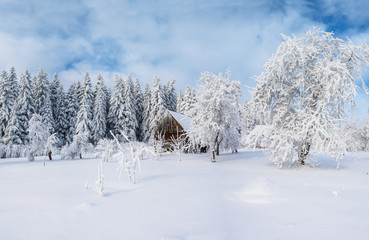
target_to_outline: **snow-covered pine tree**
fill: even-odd
[[[10,71],[9,72],[8,80],[11,92],[11,94],[10,96],[14,104],[18,96],[18,90],[19,86],[17,80],[16,72],[14,67],[11,67]]]
[[[33,85],[33,94],[35,101],[35,111],[36,113],[41,115],[42,119],[47,127],[51,135],[54,131],[55,123],[53,118],[51,105],[50,94],[49,81],[48,83],[47,74],[42,70],[44,69],[40,68],[36,77],[36,79]]]
[[[88,142],[92,142],[92,134],[93,104],[93,95],[91,81],[88,72],[86,72],[82,86],[84,90],[82,98],[77,116],[76,127],[76,134],[79,135],[86,135]]]
[[[19,120],[19,116],[17,113],[16,109],[13,109],[11,112],[10,120],[7,125],[5,132],[4,138],[3,140],[5,144],[10,145],[18,145],[22,144],[20,128]]]
[[[24,144],[28,143],[28,132],[29,122],[32,116],[35,111],[34,104],[34,100],[33,95],[31,89],[32,89],[31,84],[31,78],[30,74],[27,69],[26,69],[24,73],[21,75],[19,85],[19,92],[16,107],[17,114],[19,115],[19,125],[20,137],[22,141],[23,145]]]
[[[138,78],[136,78],[134,88],[134,98],[136,101],[136,115],[137,123],[136,134],[136,138],[138,141],[142,141],[142,137],[143,121],[143,106],[144,102],[140,84]]]
[[[79,108],[78,95],[77,88],[77,84],[73,83],[69,88],[66,95],[66,118],[68,121],[68,123],[66,135],[66,142],[70,144],[73,140],[73,138],[76,133],[76,126],[77,116]]]
[[[340,125],[346,113],[350,112],[355,105],[354,97],[357,93],[356,78],[360,79],[365,88],[364,82],[361,77],[361,66],[369,63],[369,47],[365,44],[355,45],[350,41],[335,38],[332,32],[324,32],[316,27],[300,37],[289,37],[282,35],[283,40],[276,52],[264,66],[265,71],[258,76],[256,86],[253,92],[253,108],[264,120],[266,124],[263,128],[257,128],[249,134],[251,144],[262,141],[263,145],[268,147],[274,162],[279,166],[294,164],[305,164],[307,158],[311,155],[311,151],[327,153],[338,161],[346,150],[346,145],[340,134]]]
[[[76,89],[78,98],[77,98],[79,103],[81,103],[84,93],[84,89],[79,79],[76,84]]]
[[[118,75],[116,75],[115,78],[113,92],[112,96],[110,100],[110,105],[108,117],[108,122],[112,132],[120,140],[122,140],[120,137],[120,133],[122,130],[122,122],[124,117],[122,109],[123,109],[124,101],[124,86],[122,78]]]
[[[151,94],[151,106],[149,118],[149,128],[150,138],[154,138],[156,134],[158,122],[160,121],[164,114],[166,109],[163,97],[163,91],[160,84],[160,79],[156,76],[154,76],[154,80],[152,89]]]
[[[240,116],[241,122],[243,126],[243,134],[247,134],[253,130],[254,126],[254,118],[252,112],[251,114],[250,104],[248,100],[246,99],[244,102],[243,106],[240,109]]]
[[[150,124],[150,120],[151,104],[151,91],[149,86],[146,82],[145,86],[143,98],[143,105],[142,122],[142,126],[141,137],[142,141],[146,142],[149,140],[150,136],[149,128]]]
[[[177,97],[175,89],[175,80],[173,77],[173,79],[167,82],[167,89],[166,87],[167,95],[166,99],[167,103],[167,107],[166,108],[171,111],[177,111]]]
[[[128,76],[124,85],[124,102],[122,112],[123,110],[123,116],[124,116],[121,122],[121,125],[123,133],[127,136],[130,141],[135,141],[136,139],[136,131],[138,124],[136,117],[136,103],[133,92],[133,83],[131,77],[132,76]]]
[[[193,107],[196,101],[196,97],[195,90],[190,88],[191,87],[187,86],[184,93],[182,104],[180,111],[180,112],[184,114],[184,115],[191,116],[191,110]]]
[[[13,109],[18,93],[18,86],[17,79],[14,67],[10,68],[10,72],[9,77],[6,72],[7,71],[3,71],[1,74],[0,87],[0,137],[3,137],[5,133],[5,130],[9,121],[11,116],[11,112]]]
[[[197,101],[193,107],[193,112],[189,134],[190,138],[194,143],[209,147],[211,151],[216,151],[216,154],[219,155],[219,148],[231,149],[232,151],[236,151],[239,146],[241,123],[239,117],[238,101],[241,94],[240,83],[235,81],[231,81],[229,72],[228,71],[224,77],[222,74],[217,75],[210,73],[202,73],[199,81],[200,85],[198,90]]]
[[[55,72],[52,83],[50,85],[50,91],[51,95],[50,96],[53,116],[55,123],[55,132],[58,139],[58,144],[56,144],[60,147],[65,145],[66,143],[66,138],[69,125],[69,120],[67,120],[67,105],[66,98],[63,87],[60,83],[59,79],[57,74]]]
[[[176,111],[180,113],[182,113],[181,110],[182,103],[183,99],[181,91],[179,91],[177,95]]]
[[[106,132],[107,114],[107,109],[106,104],[107,102],[106,89],[103,78],[99,73],[97,80],[97,82],[95,88],[95,98],[93,110],[93,126],[92,130],[93,140],[93,144],[96,145],[99,141],[105,137]]]

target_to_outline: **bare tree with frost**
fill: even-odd
[[[266,124],[262,127],[256,127],[249,137],[249,142],[255,144],[259,142],[270,150],[272,159],[280,167],[286,164],[305,164],[312,151],[325,152],[338,161],[343,155],[346,148],[344,140],[340,138],[339,129],[345,114],[351,111],[355,105],[354,97],[357,93],[358,88],[354,79],[360,79],[366,91],[365,84],[361,77],[361,65],[369,63],[369,47],[365,44],[355,45],[349,40],[345,41],[334,37],[333,33],[324,32],[316,27],[300,37],[289,37],[282,35],[283,40],[276,52],[264,66],[265,71],[256,78],[258,83],[253,92],[253,107],[258,115]]]
[[[219,156],[219,148],[230,149],[235,152],[239,146],[241,123],[240,121],[238,100],[241,95],[240,82],[230,80],[230,73],[228,73],[224,76],[221,74],[216,75],[212,73],[203,73],[201,76],[199,81],[201,85],[199,87],[197,97],[197,102],[193,104],[191,126],[189,132],[189,137],[193,143],[199,144],[203,146],[209,147],[212,153],[211,158],[214,163],[215,157],[214,152]]]

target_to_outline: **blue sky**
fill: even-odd
[[[191,0],[187,1],[181,0],[136,1],[132,0],[81,0],[45,1],[0,0],[0,69],[8,69],[14,65],[19,75],[26,67],[35,74],[40,66],[51,75],[55,72],[59,73],[61,79],[66,86],[72,82],[83,78],[84,72],[88,71],[95,80],[98,73],[102,74],[108,85],[112,86],[113,76],[117,73],[123,76],[130,74],[136,76],[143,82],[151,83],[154,75],[158,75],[163,82],[174,77],[177,81],[177,88],[183,90],[186,85],[195,86],[201,72],[208,71],[219,73],[229,69],[232,73],[232,79],[240,81],[242,85],[255,86],[255,81],[252,77],[261,73],[264,64],[271,56],[281,42],[280,33],[299,35],[316,26],[328,31],[333,31],[339,37],[344,38],[348,37],[357,43],[369,40],[369,4],[365,1],[337,0],[319,1],[267,0],[251,1]],[[360,117],[366,117],[369,97],[360,93],[358,100],[358,112]],[[248,89],[243,87],[245,97],[249,98]],[[369,79],[369,75],[366,70],[364,77]]]

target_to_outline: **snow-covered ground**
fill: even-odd
[[[97,178],[97,159],[67,160],[59,160],[47,161],[44,167],[40,159],[34,162],[28,162],[24,159],[0,159],[0,239],[90,239],[212,239],[361,239],[369,239],[369,154],[350,154],[341,162],[341,166],[338,170],[334,161],[324,157],[320,157],[321,164],[315,168],[303,167],[288,169],[278,169],[260,152],[245,151],[235,154],[223,154],[217,159],[217,163],[209,163],[209,155],[183,155],[182,162],[178,163],[178,157],[173,154],[165,154],[158,160],[142,160],[142,172],[137,174],[137,185],[130,184],[125,174],[119,181],[116,161],[105,163],[104,197],[100,197],[93,189]]]

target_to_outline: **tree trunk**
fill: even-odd
[[[82,158],[82,153],[79,154],[80,158],[81,160]]]
[[[216,155],[219,156],[219,145],[221,144],[217,143],[216,148]]]
[[[213,149],[211,152],[211,162],[215,162],[215,152]]]
[[[301,165],[305,165],[305,160],[306,160],[310,150],[310,146],[311,146],[309,142],[305,142],[302,147],[299,155],[299,162]]]
[[[52,152],[50,150],[48,153],[49,160],[52,160]]]

